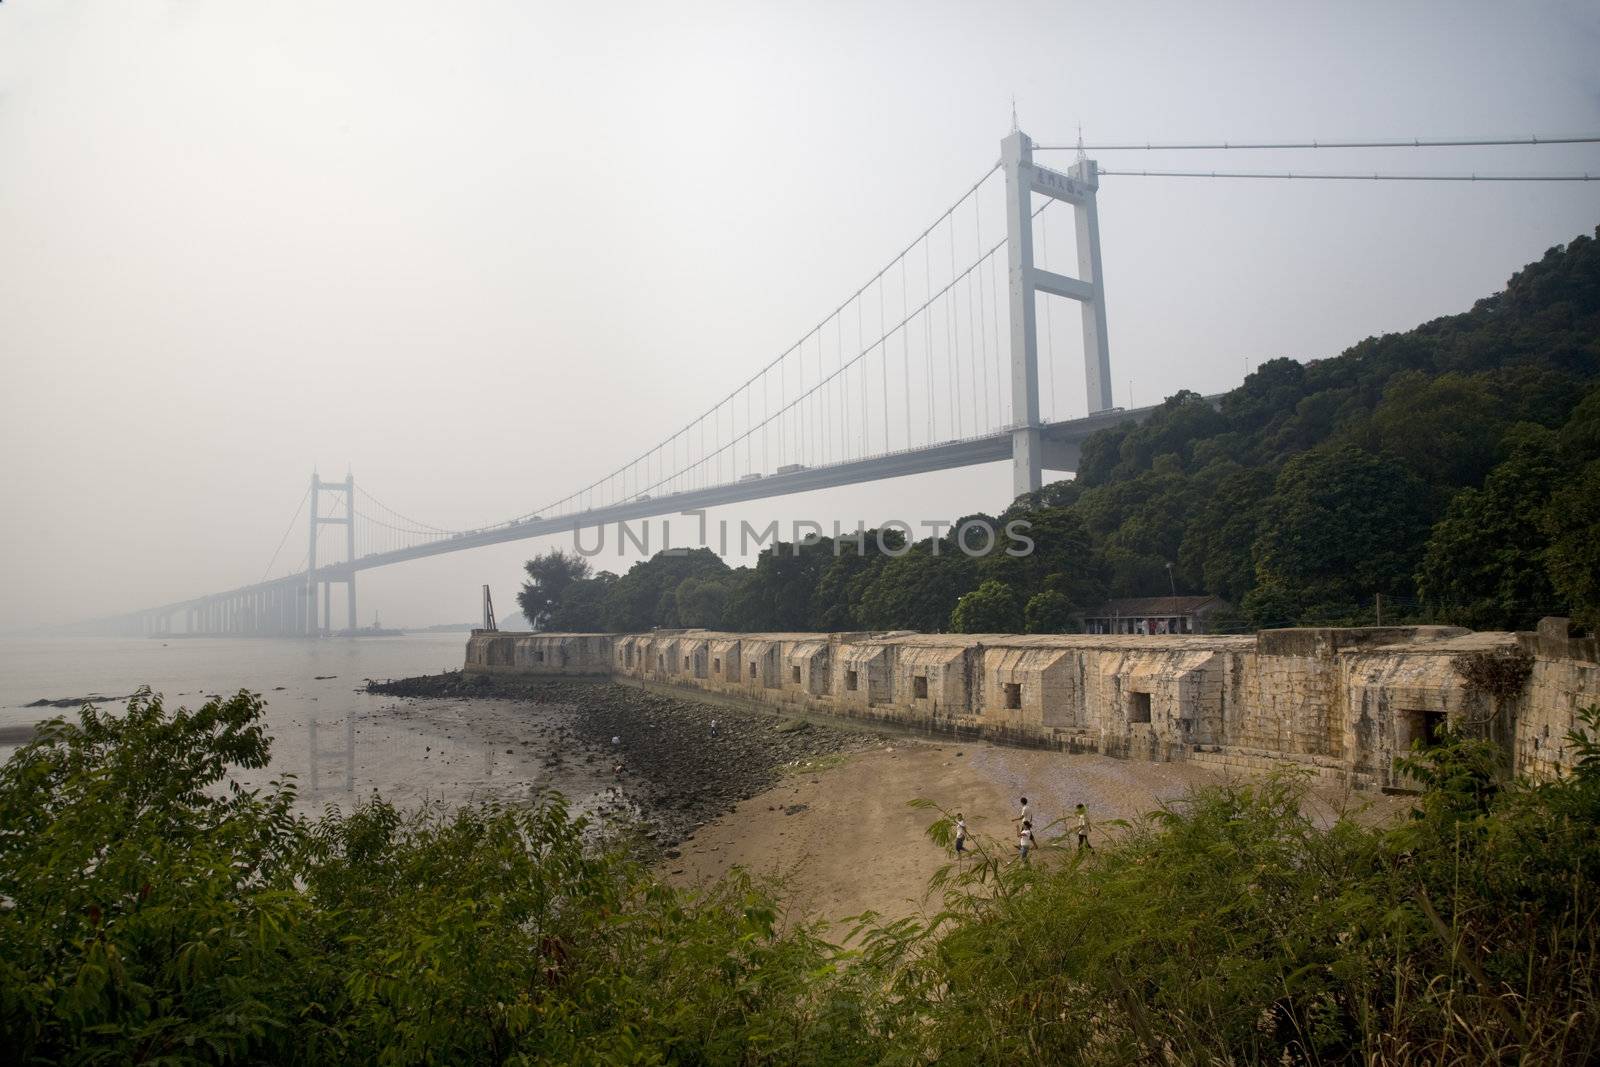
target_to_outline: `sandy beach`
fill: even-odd
[[[676,886],[704,885],[739,867],[761,878],[780,878],[791,917],[838,922],[869,909],[893,920],[922,910],[930,877],[952,858],[926,836],[938,812],[910,806],[918,798],[966,815],[970,833],[1012,856],[1019,799],[1028,796],[1040,846],[1068,845],[1073,805],[1084,803],[1094,825],[1091,842],[1101,846],[1118,832],[1117,820],[1133,820],[1230,775],[1217,769],[1184,762],[1159,763],[967,742],[927,740],[777,712],[701,702],[689,696],[597,681],[483,679],[452,672],[373,687],[392,698],[356,730],[387,755],[381,789],[399,801],[428,797],[457,802],[490,795],[517,796],[540,787],[560,788],[585,812],[635,818],[660,849],[659,873]],[[1323,823],[1348,809],[1367,819],[1387,819],[1406,809],[1407,801],[1322,782],[1308,797],[1309,813]]]
[[[702,884],[741,866],[756,875],[780,877],[794,917],[838,921],[870,909],[889,919],[915,914],[925,906],[929,878],[952,858],[929,840],[926,831],[939,813],[909,806],[919,798],[965,814],[971,835],[991,840],[1008,856],[1015,854],[1013,822],[1021,795],[1029,798],[1040,846],[1074,846],[1067,820],[1076,803],[1084,803],[1095,826],[1090,843],[1102,844],[1119,831],[1108,822],[1134,819],[1201,786],[1225,782],[1228,776],[1212,769],[1184,763],[1153,763],[978,744],[932,743],[884,737],[882,745],[819,769],[797,769],[776,787],[747,800],[682,843],[680,857],[660,865],[669,882],[682,886]],[[1348,791],[1325,784],[1315,788],[1309,802],[1314,818],[1328,822],[1338,810],[1360,809],[1362,818],[1386,819],[1405,809],[1404,799]]]

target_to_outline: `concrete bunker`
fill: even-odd
[[[832,657],[837,678],[833,688],[834,699],[845,707],[860,710],[888,704],[893,700],[893,686],[891,674],[891,654],[889,646],[878,641],[841,643],[837,646]],[[853,675],[854,685],[849,684]]]
[[[745,637],[741,643],[741,656],[747,670],[741,684],[748,688],[761,690],[782,688],[780,672],[780,641],[763,637]]]
[[[741,641],[737,638],[725,637],[715,637],[709,640],[709,648],[712,659],[711,677],[715,680],[727,684],[734,684],[739,682],[743,674],[742,667],[743,662]]]
[[[786,642],[783,658],[788,669],[785,681],[788,687],[813,696],[827,695],[831,690],[829,642],[824,638]]]
[[[964,716],[971,712],[968,664],[972,641],[963,637],[943,638],[915,638],[899,638],[893,643],[895,688],[908,693],[913,703],[925,702],[928,714],[946,713]]]
[[[986,716],[1002,715],[1015,727],[1076,728],[1084,725],[1083,708],[1077,679],[1080,656],[1075,650],[1021,643],[1025,638],[1017,642],[983,648],[977,710]]]

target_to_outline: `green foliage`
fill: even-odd
[[[1410,593],[1416,546],[1421,544],[1428,528],[1427,487],[1399,461],[1350,447],[1308,452],[1287,463],[1279,475],[1255,547],[1257,577],[1262,586],[1290,591],[1299,617],[1334,614],[1369,597],[1373,591],[1401,595]]]
[[[691,576],[679,583],[674,593],[677,618],[680,626],[715,629],[720,626],[726,604],[733,584],[731,579],[702,578]]]
[[[1458,623],[1479,629],[1531,629],[1541,615],[1550,614],[1556,601],[1546,566],[1548,538],[1540,520],[1553,489],[1562,476],[1555,449],[1555,435],[1539,426],[1525,426],[1513,442],[1511,455],[1488,475],[1481,489],[1464,489],[1450,503],[1442,519],[1433,527],[1417,577],[1419,594],[1434,610]]]
[[[1372,452],[1395,457],[1430,487],[1445,489],[1479,485],[1495,463],[1500,439],[1505,430],[1504,405],[1487,378],[1451,373],[1430,377],[1422,371],[1407,371],[1391,378],[1363,433]]]
[[[754,567],[743,579],[731,599],[733,607],[730,614],[740,630],[769,631],[807,631],[815,628],[816,617],[828,606],[819,602],[817,596],[824,575],[832,573],[836,584],[846,577],[834,567],[840,560],[853,555],[859,560],[863,552],[875,552],[875,539],[868,534],[859,547],[852,538],[836,544],[831,538],[821,537],[795,544],[780,542],[762,551]]]
[[[227,783],[230,770],[265,766],[269,751],[258,698],[246,693],[173,714],[144,692],[118,717],[86,708],[75,725],[56,719],[0,769],[0,1040],[10,1063],[514,1063],[727,1062],[783,1064],[873,1060],[877,1055],[849,981],[833,977],[834,951],[804,926],[782,929],[780,906],[768,891],[736,876],[694,896],[666,888],[625,856],[598,848],[585,821],[571,819],[559,800],[402,813],[378,799],[313,822],[292,816],[293,785],[277,782],[257,793]]]
[[[570,584],[552,621],[552,627],[575,632],[637,632],[657,627],[718,626],[733,573],[711,550],[703,549],[665,551],[635,565],[621,578],[607,572]],[[685,608],[690,618],[704,621],[684,622]]]
[[[982,583],[977,589],[962,596],[957,602],[950,620],[950,631],[960,633],[1015,633],[1021,631],[1023,622],[1023,605],[1010,587],[997,581],[990,580]]]
[[[1081,627],[1076,618],[1077,613],[1068,597],[1059,591],[1045,590],[1028,599],[1024,611],[1024,632],[1032,634],[1046,634],[1079,632]]]
[[[1588,1063],[1600,1049],[1600,1022],[1591,1009],[1599,989],[1594,887],[1600,874],[1600,782],[1597,708],[1585,714],[1588,730],[1575,740],[1593,759],[1568,778],[1537,784],[1504,782],[1483,742],[1455,736],[1407,761],[1411,772],[1427,783],[1416,817],[1394,827],[1366,826],[1345,814],[1322,826],[1308,816],[1305,781],[1294,774],[1206,789],[1135,824],[1115,843],[1081,855],[1049,842],[1031,869],[1008,859],[1007,842],[969,841],[975,857],[941,871],[944,911],[876,948],[897,963],[893,1026],[913,1033],[931,1063],[1139,1063]],[[929,830],[937,844],[951,845],[948,816]]]
[[[607,600],[618,578],[614,573],[603,571],[590,578],[576,580],[568,585],[559,602],[549,615],[545,628],[552,631],[573,633],[604,632]]]
[[[0,1044],[13,1062],[597,1064],[1250,1063],[1591,1063],[1599,1048],[1600,709],[1587,709],[1566,742],[1577,761],[1572,775],[1538,783],[1505,780],[1490,744],[1454,732],[1403,760],[1423,791],[1414,817],[1390,826],[1311,818],[1304,778],[1291,774],[1203,789],[1132,824],[1097,823],[1096,851],[1079,854],[1044,826],[1032,865],[1017,864],[1011,841],[970,835],[968,856],[935,876],[936,912],[887,924],[861,916],[846,951],[803,924],[785,921],[774,894],[737,873],[693,895],[667,887],[626,856],[602,848],[557,799],[403,813],[377,799],[312,822],[292,816],[292,785],[249,791],[227,784],[230,770],[266,764],[260,699],[247,693],[174,714],[142,692],[119,717],[85,709],[75,725],[56,719],[0,770]],[[952,848],[952,817],[944,811],[928,830],[936,847]]]
[[[541,630],[546,628],[552,614],[560,604],[564,595],[572,584],[586,579],[591,571],[587,560],[576,554],[569,554],[556,549],[527,561],[523,567],[528,578],[517,596],[518,605],[534,630]]]
[[[930,542],[920,542],[899,558],[884,560],[862,585],[858,614],[861,626],[870,629],[908,629],[937,633],[948,626],[951,613],[960,597],[977,586],[976,566],[970,557],[946,547],[935,553]]]
[[[1592,631],[1600,631],[1600,459],[1585,465],[1578,474],[1554,493],[1545,512],[1544,529],[1550,540],[1546,555],[1551,583],[1559,596],[1570,605],[1572,617]]]

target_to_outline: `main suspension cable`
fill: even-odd
[[[1600,180],[1600,175],[1546,175],[1418,174],[1274,172],[1184,171],[1156,170],[1108,170],[1099,170],[1100,175],[1144,177],[1270,179],[1364,181],[1459,182],[1583,182]]]
[[[1204,143],[1125,143],[1033,145],[1035,151],[1158,151],[1218,150],[1341,149],[1464,147],[1521,146],[1600,143],[1600,134],[1578,134],[1572,135],[1511,137],[1379,139],[1337,140],[1328,141],[1317,139],[1289,142],[1237,142],[1227,141]]]

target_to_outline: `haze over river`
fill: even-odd
[[[346,806],[375,789],[400,804],[436,799],[449,803],[484,796],[525,796],[536,787],[558,788],[583,809],[607,793],[609,770],[573,762],[552,769],[542,762],[552,749],[572,750],[562,727],[569,717],[564,707],[499,700],[413,700],[364,692],[366,681],[436,673],[461,667],[467,633],[456,632],[316,641],[218,638],[0,638],[0,731],[9,743],[0,744],[0,760],[15,750],[15,728],[58,715],[73,718],[77,708],[26,708],[33,700],[89,696],[124,697],[143,684],[164,695],[168,707],[198,707],[211,695],[229,696],[242,688],[260,694],[266,702],[265,722],[274,739],[272,767],[240,777],[256,785],[275,775],[295,774],[303,809],[310,813],[331,802]],[[125,700],[95,701],[104,708],[119,708]]]

